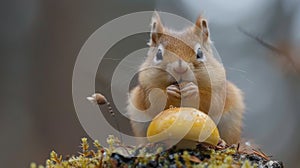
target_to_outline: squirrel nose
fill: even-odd
[[[186,73],[188,69],[187,65],[182,63],[182,60],[179,60],[178,62],[178,66],[175,66],[173,69],[175,73],[176,71],[176,73],[181,75],[185,73],[185,71]]]

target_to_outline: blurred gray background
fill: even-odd
[[[1,167],[28,167],[32,160],[43,165],[51,150],[55,149],[59,154],[76,154],[81,137],[87,136],[81,126],[74,110],[72,99],[72,71],[78,52],[89,36],[102,25],[111,20],[128,13],[147,10],[156,10],[174,13],[194,21],[199,14],[203,14],[209,21],[212,38],[227,70],[228,78],[244,91],[247,108],[245,119],[244,138],[252,140],[259,145],[263,151],[277,159],[282,160],[286,167],[296,168],[300,166],[298,159],[300,154],[300,136],[298,131],[300,124],[297,120],[300,116],[300,54],[300,2],[296,0],[273,0],[269,1],[249,0],[236,1],[232,0],[223,1],[211,0],[170,0],[162,1],[112,0],[108,1],[92,0],[81,1],[73,0],[62,0],[58,1],[50,0],[13,0],[9,1],[1,1],[0,10],[1,25],[0,30],[0,51],[1,55],[0,68],[1,79],[0,88],[1,92],[0,111],[0,159]],[[141,34],[123,40],[118,46],[113,47],[106,57],[115,57],[121,59],[135,49],[145,47],[148,39],[148,34]],[[98,91],[104,91],[109,87],[110,77],[113,69],[100,65],[98,74],[96,78]],[[279,54],[268,49],[239,31],[239,26],[279,48],[284,54]],[[121,126],[124,132],[130,132],[127,120],[123,120]],[[107,60],[107,67],[114,67],[119,62]]]

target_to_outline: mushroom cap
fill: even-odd
[[[171,139],[178,139],[189,140],[199,142],[204,142],[208,143],[212,145],[217,145],[220,140],[219,132],[217,127],[213,120],[206,114],[194,108],[179,107],[181,108],[171,108],[163,111],[156,116],[151,122],[148,128],[147,133],[147,137],[150,142],[157,142],[166,140]]]

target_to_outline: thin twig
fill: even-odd
[[[263,46],[276,53],[281,56],[285,56],[285,57],[292,66],[296,71],[296,72],[300,72],[300,70],[299,65],[297,65],[290,54],[270,44],[265,41],[261,38],[257,36],[256,36],[242,28],[242,27],[239,26],[238,28],[240,32],[241,31],[244,34],[252,39],[253,39]]]

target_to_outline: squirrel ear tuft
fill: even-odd
[[[155,44],[159,41],[158,40],[163,32],[163,28],[164,29],[162,24],[161,21],[160,17],[157,11],[156,10],[153,14],[151,22],[151,27],[150,40],[149,44],[150,46]]]
[[[203,39],[205,41],[209,40],[209,30],[207,20],[203,19],[203,17],[201,16],[199,16],[195,24],[196,25],[195,29],[195,33],[200,34],[200,35]]]

